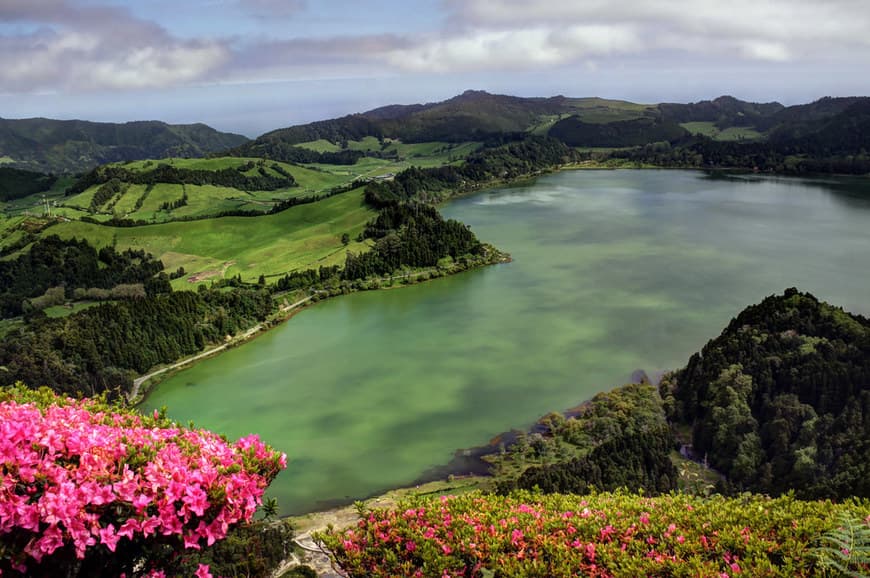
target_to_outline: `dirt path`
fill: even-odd
[[[236,336],[232,340],[188,358],[154,371],[133,380],[133,387],[128,395],[128,401],[132,404],[139,396],[142,384],[154,377],[168,371],[176,369],[223,350],[230,346],[249,339],[251,336],[262,330],[263,324],[257,324],[240,335]],[[285,312],[295,308],[309,301],[313,298],[310,296],[293,303],[279,308],[279,311]]]

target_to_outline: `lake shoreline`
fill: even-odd
[[[436,268],[429,268],[410,271],[406,274],[377,279],[376,281],[390,284],[364,288],[350,288],[345,292],[320,296],[318,291],[278,312],[271,317],[247,329],[238,336],[234,336],[224,344],[214,344],[208,349],[172,363],[164,368],[157,367],[148,373],[134,379],[134,388],[127,401],[132,406],[139,406],[146,402],[152,391],[168,378],[203,361],[211,359],[228,350],[252,341],[271,330],[283,325],[299,313],[324,300],[363,291],[378,291],[398,289],[423,283],[439,278],[457,275],[489,266],[510,263],[513,258],[507,253],[503,252],[488,244],[484,243],[487,253],[483,260],[467,266],[455,266],[447,271]]]

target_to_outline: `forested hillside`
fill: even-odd
[[[582,121],[577,117],[570,117],[556,123],[547,134],[571,146],[588,147],[622,147],[641,146],[649,143],[666,142],[675,142],[689,136],[688,132],[677,123],[669,120],[641,119],[621,121],[603,124],[599,123],[587,123]]]
[[[427,202],[436,202],[459,192],[471,190],[500,181],[531,175],[542,170],[549,170],[577,159],[577,152],[556,139],[541,137],[530,137],[498,146],[492,146],[470,155],[463,164],[422,169],[413,167],[398,174],[393,180],[370,183],[366,189],[366,201],[376,207],[393,202],[414,199]]]
[[[601,490],[629,489],[633,491],[641,490],[653,495],[676,489],[678,474],[670,458],[675,442],[663,411],[658,393],[653,386],[646,384],[630,384],[596,396],[569,417],[554,413],[542,418],[530,434],[523,434],[504,452],[488,456],[500,491],[537,488],[548,493],[556,492],[585,494],[594,488]]]
[[[661,391],[670,420],[691,427],[694,454],[725,474],[733,488],[775,494],[793,490],[801,497],[870,496],[870,321],[823,302],[810,295],[790,288],[782,295],[772,296],[740,313],[721,334],[690,359],[687,366],[663,381]]]
[[[0,166],[0,201],[8,201],[39,193],[46,191],[52,187],[57,179],[55,176],[9,167]]]
[[[93,396],[105,392],[114,395],[129,393],[134,375],[145,372],[156,364],[172,362],[184,356],[199,352],[208,344],[223,341],[225,337],[265,319],[277,307],[267,290],[238,288],[229,291],[215,290],[169,292],[168,282],[164,281],[163,292],[137,299],[108,303],[62,318],[35,318],[28,324],[9,333],[0,344],[0,385],[10,385],[20,380],[34,387],[44,385],[64,394]]]
[[[84,240],[63,240],[53,235],[35,242],[28,251],[14,259],[0,261],[0,317],[10,317],[64,303],[67,298],[73,298],[77,290],[109,290],[122,285],[130,286],[139,284],[141,292],[129,293],[134,297],[145,296],[145,287],[155,275],[163,269],[163,263],[141,250],[127,250],[120,252],[109,246],[98,250]]]

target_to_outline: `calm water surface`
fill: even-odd
[[[548,411],[567,408],[625,381],[639,367],[651,373],[680,366],[745,306],[793,285],[860,314],[870,314],[870,188],[866,181],[804,181],[780,178],[710,178],[699,172],[667,171],[575,172],[553,174],[527,185],[492,190],[452,202],[442,212],[471,226],[479,237],[514,255],[514,262],[398,290],[360,293],[323,302],[256,340],[182,372],[160,385],[145,404],[149,408],[168,405],[170,416],[236,437],[254,432],[289,455],[290,464],[270,488],[285,513],[299,513],[413,482],[426,470],[449,461],[456,449],[480,445],[501,431],[526,426]]]

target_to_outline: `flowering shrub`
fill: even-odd
[[[498,577],[623,577],[654,576],[731,578],[737,576],[795,577],[821,575],[813,549],[821,535],[837,526],[836,513],[848,512],[870,524],[870,502],[854,500],[843,504],[798,501],[789,496],[773,499],[752,494],[730,499],[718,496],[707,499],[680,494],[652,498],[622,493],[604,493],[585,496],[548,495],[520,492],[504,497],[476,493],[440,498],[409,498],[391,510],[376,510],[366,513],[356,527],[342,531],[330,530],[318,536],[349,576],[477,577],[494,574]]]
[[[0,572],[33,575],[160,575],[184,549],[196,549],[222,539],[233,525],[251,520],[269,483],[286,464],[286,457],[265,445],[254,435],[232,443],[209,431],[179,427],[161,415],[146,416],[108,405],[102,400],[75,400],[59,397],[47,390],[35,392],[20,387],[0,391]],[[210,575],[205,565],[198,569],[197,576]]]

